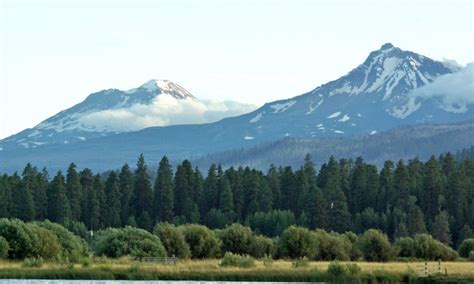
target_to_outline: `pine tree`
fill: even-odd
[[[441,211],[435,218],[432,227],[432,236],[436,239],[447,245],[451,244],[451,237],[449,225],[449,217],[446,211]]]
[[[279,176],[277,168],[272,164],[267,174],[267,178],[269,187],[272,192],[273,200],[273,208],[277,209],[281,209],[281,202],[282,204],[281,195],[281,190]]]
[[[142,229],[144,224],[140,224],[140,220],[145,221],[144,214],[147,213],[149,219],[150,216],[149,213],[152,203],[153,195],[150,182],[147,168],[143,154],[141,154],[138,160],[134,178],[134,185],[133,198],[134,212],[139,225]]]
[[[407,210],[407,206],[409,201],[409,181],[408,170],[401,159],[398,163],[394,173],[394,205],[399,208],[405,211]]]
[[[69,203],[67,198],[64,180],[64,176],[62,174],[59,170],[57,174],[53,179],[51,183],[51,186],[48,192],[48,215],[49,219],[53,222],[60,223],[64,223],[65,221],[70,219],[70,212]]]
[[[122,224],[128,224],[128,221],[133,212],[132,211],[131,204],[133,192],[133,175],[127,163],[123,165],[121,169],[119,176],[119,189],[121,197],[121,220]]]
[[[378,204],[377,209],[379,211],[384,211],[389,208],[393,205],[394,191],[394,183],[393,168],[394,166],[392,161],[385,161],[384,166],[380,173],[380,192],[377,204]]]
[[[94,177],[93,182],[93,189],[96,193],[96,197],[98,206],[97,210],[96,208],[93,209],[98,211],[98,214],[97,227],[94,228],[105,228],[106,226],[107,221],[108,205],[105,192],[105,187],[104,183],[101,178],[100,174],[96,174]]]
[[[48,202],[47,191],[49,184],[49,175],[45,167],[44,169],[36,174],[37,185],[36,189],[31,193],[33,193],[33,197],[36,214],[35,219],[41,221],[46,219],[48,215]]]
[[[109,175],[106,182],[105,192],[106,198],[106,210],[107,208],[106,217],[106,227],[120,227],[122,223],[121,222],[121,196],[119,186],[119,180],[117,175],[113,170]]]
[[[156,181],[155,180],[154,191],[155,196],[154,199],[154,215],[155,220],[162,222],[172,222],[174,215],[174,193],[173,174],[171,166],[167,157],[165,155],[161,160],[159,164]]]
[[[367,193],[367,180],[366,169],[365,164],[362,157],[358,157],[355,162],[355,166],[351,174],[352,178],[351,185],[351,194],[349,197],[350,202],[349,203],[349,208],[351,213],[354,214],[360,212],[365,208],[369,206],[366,201],[365,197]]]
[[[98,221],[96,222],[99,218],[99,214],[98,210],[99,206],[96,192],[94,189],[94,177],[92,172],[90,169],[86,168],[79,173],[80,177],[80,181],[83,192],[84,197],[82,201],[81,208],[81,221],[85,224],[88,229],[94,230],[98,229]],[[97,208],[97,213],[95,212]],[[97,216],[94,215],[97,214]]]
[[[327,224],[327,202],[322,193],[321,189],[315,185],[315,186],[311,188],[307,195],[307,206],[305,212],[307,212],[308,223],[309,229],[314,229],[318,228],[322,229],[326,228]]]
[[[328,229],[337,232],[344,232],[350,230],[351,226],[351,216],[348,207],[347,203],[346,198],[343,191],[339,188],[335,188],[331,193],[328,198],[329,208],[329,220]]]
[[[423,210],[428,222],[428,226],[430,227],[432,221],[438,213],[438,204],[439,196],[441,192],[442,188],[442,184],[441,169],[438,162],[433,155],[425,164],[424,177],[424,198],[423,196],[424,206]]]
[[[206,212],[213,208],[217,208],[218,196],[218,187],[217,166],[213,163],[208,170],[208,174],[205,180],[204,188],[204,192],[206,197],[205,208],[203,211]]]
[[[71,214],[71,219],[75,221],[80,221],[81,217],[82,192],[82,188],[80,182],[80,177],[76,170],[76,165],[73,163],[71,163],[67,171],[66,180],[66,192],[69,202]]]
[[[197,219],[199,219],[199,211],[195,202],[191,198],[194,187],[194,176],[193,169],[191,164],[188,160],[184,160],[181,165],[178,166],[175,176],[175,190],[174,199],[175,197],[174,207],[175,215],[182,218],[188,222],[192,222]]]

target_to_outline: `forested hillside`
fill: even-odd
[[[213,165],[204,174],[187,160],[178,165],[175,173],[166,156],[159,163],[156,180],[152,180],[144,157],[140,156],[134,171],[126,164],[120,170],[101,175],[86,169],[78,171],[72,163],[64,174],[58,171],[51,179],[46,170],[39,170],[28,164],[22,174],[4,175],[0,177],[0,217],[17,218],[27,221],[48,219],[63,224],[82,222],[90,230],[131,225],[151,230],[156,222],[189,223],[200,223],[212,228],[222,228],[234,222],[246,224],[255,231],[271,237],[278,236],[290,225],[295,224],[313,229],[317,228],[338,232],[352,231],[360,233],[372,228],[379,229],[386,233],[391,240],[404,236],[413,236],[420,233],[429,233],[443,243],[458,246],[463,239],[473,236],[474,216],[474,159],[459,160],[449,153],[422,163],[418,158],[407,161],[386,161],[382,169],[365,162],[362,158],[337,160],[332,157],[317,170],[308,155],[301,168],[271,166],[268,173],[249,168],[227,169]]]
[[[355,158],[361,155],[367,161],[381,167],[386,160],[410,159],[417,156],[424,161],[430,158],[432,154],[438,155],[449,151],[453,152],[473,146],[474,128],[474,120],[460,122],[445,124],[422,124],[397,128],[372,135],[365,135],[346,138],[321,138],[301,139],[289,137],[284,139],[251,147],[231,150],[223,152],[210,154],[196,161],[200,167],[208,167],[210,162],[219,163],[225,166],[247,166],[267,170],[270,164],[283,165],[290,165],[294,167],[302,166],[305,155],[309,153],[317,164],[327,161],[331,155],[337,158]],[[468,150],[464,150],[464,156],[468,156]],[[471,150],[471,157],[474,157]]]

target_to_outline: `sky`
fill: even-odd
[[[34,126],[45,119],[82,101],[91,93],[110,88],[126,90],[137,87],[151,79],[167,79],[179,84],[200,99],[219,100],[234,100],[257,105],[302,94],[345,74],[364,61],[370,52],[388,41],[405,50],[410,50],[438,60],[449,59],[464,65],[474,60],[474,1],[401,0],[327,1],[293,0],[243,0],[97,1],[22,1],[0,0],[0,139]]]

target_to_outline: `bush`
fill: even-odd
[[[468,258],[471,252],[474,251],[474,238],[469,238],[471,239],[465,239],[461,244],[458,250],[460,256],[467,258]]]
[[[85,240],[90,240],[91,237],[84,223],[76,221],[72,221],[68,220],[63,224],[65,228],[75,235]]]
[[[68,259],[73,262],[77,262],[82,258],[88,255],[88,247],[85,241],[79,237],[75,235],[62,226],[58,224],[47,221],[42,222],[35,222],[34,224],[46,229],[50,231],[55,234],[62,248],[61,256],[66,259]]]
[[[233,224],[220,231],[218,235],[222,243],[222,248],[221,246],[222,251],[227,252],[231,252],[235,254],[249,254],[251,250],[251,245],[253,237],[252,231],[249,227],[245,227],[239,224]]]
[[[9,245],[7,241],[4,237],[0,236],[0,259],[3,259],[7,257],[8,256],[8,252],[10,248]]]
[[[347,267],[340,263],[336,261],[337,262],[330,262],[328,266],[327,272],[330,276],[337,277],[344,277],[347,273]]]
[[[255,259],[247,255],[242,256],[237,254],[233,254],[232,252],[226,252],[224,256],[221,261],[220,265],[224,267],[227,266],[239,267],[244,268],[254,267],[255,265]]]
[[[446,261],[455,260],[458,256],[457,252],[451,248],[444,244],[436,240],[431,236],[426,234],[419,234],[414,237],[415,243],[415,256],[418,258],[422,258],[428,260],[436,260],[440,259]]]
[[[373,229],[369,229],[359,238],[358,245],[360,248],[365,260],[370,261],[382,261],[382,262],[390,260],[392,253],[392,249],[389,241],[387,236],[383,233],[378,230]]]
[[[292,262],[292,266],[293,268],[297,268],[308,267],[309,265],[309,261],[307,257],[302,257],[297,259]]]
[[[315,234],[318,241],[318,254],[316,258],[319,260],[340,260],[345,261],[351,259],[352,244],[349,239],[342,235],[335,233],[328,233],[323,230],[316,230]]]
[[[51,231],[33,224],[27,224],[28,227],[35,233],[37,237],[36,248],[38,256],[44,259],[48,259],[59,258],[62,256],[63,248],[60,243],[57,236]]]
[[[168,256],[174,256],[185,259],[190,257],[191,255],[189,246],[186,242],[182,231],[173,225],[168,223],[158,223],[154,228],[154,234],[159,237],[166,251]]]
[[[361,268],[355,263],[348,263],[346,264],[347,272],[352,276],[356,276],[360,274],[361,272]]]
[[[36,233],[28,226],[23,222],[19,220],[15,219],[0,219],[0,236],[6,239],[9,245],[8,258],[13,259],[20,259],[36,257],[40,257],[39,250],[38,237]]]
[[[468,258],[469,261],[474,261],[474,250],[472,251],[470,251]]]
[[[274,262],[272,257],[268,255],[265,255],[263,258],[263,262],[264,266],[268,268],[268,267],[272,267],[273,266],[273,262]]]
[[[261,258],[267,256],[271,257],[274,255],[275,251],[275,247],[272,239],[262,236],[254,236],[252,239],[250,246],[250,255],[256,258]]]
[[[108,257],[117,258],[123,256],[129,255],[133,257],[162,257],[166,256],[166,251],[158,237],[144,230],[128,226],[121,229],[108,229],[99,232],[96,240],[94,244],[94,250],[97,256],[101,256],[103,255]]]
[[[281,251],[282,256],[293,258],[297,258],[306,257],[311,259],[317,254],[318,246],[318,242],[316,237],[314,233],[305,228],[295,226],[291,226],[283,232],[279,243],[279,247]]]
[[[189,224],[191,225],[186,225],[180,226],[180,228],[184,234],[185,240],[189,246],[191,251],[192,258],[210,258],[215,257],[219,255],[221,243],[214,233],[206,227],[201,225]]]
[[[416,257],[416,244],[415,240],[409,237],[403,237],[398,239],[397,239],[394,244],[394,254],[400,257]]]
[[[42,267],[44,260],[40,257],[36,258],[25,258],[22,264],[25,267]]]

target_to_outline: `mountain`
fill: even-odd
[[[1,148],[13,150],[35,148],[57,144],[72,144],[124,132],[136,131],[151,126],[161,126],[178,124],[201,123],[216,121],[224,117],[241,114],[253,110],[254,106],[231,101],[217,102],[198,99],[185,89],[179,85],[167,80],[150,80],[139,87],[126,91],[115,89],[110,89],[91,94],[82,102],[47,119],[31,129],[27,129],[0,142]]]
[[[8,171],[21,168],[28,161],[40,166],[45,165],[63,169],[69,162],[73,161],[80,166],[92,167],[97,170],[118,166],[124,162],[133,163],[139,154],[144,153],[152,163],[165,154],[174,159],[193,158],[197,159],[208,154],[246,147],[278,140],[285,137],[300,138],[346,138],[358,135],[371,135],[397,127],[431,123],[446,123],[469,120],[474,118],[472,77],[469,72],[474,68],[469,69],[431,59],[413,52],[402,50],[390,44],[384,44],[381,48],[370,53],[365,61],[347,74],[336,80],[323,85],[305,94],[289,99],[268,103],[256,110],[240,116],[226,118],[214,123],[152,127],[133,132],[125,132],[79,142],[74,144],[59,143],[39,146],[35,148],[18,148],[4,140],[0,146],[0,158],[7,162],[0,164],[0,171]],[[456,82],[456,86],[444,89],[439,86],[448,82]],[[465,87],[462,94],[454,88],[459,85]],[[471,96],[466,100],[465,91]],[[457,78],[465,78],[465,83]]]
[[[399,127],[372,135],[359,135],[351,137],[311,138],[294,138],[288,137],[277,141],[260,144],[256,146],[244,149],[238,149],[207,155],[193,162],[201,168],[208,168],[211,163],[221,164],[225,167],[231,167],[246,166],[266,170],[271,164],[287,166],[288,165],[297,168],[303,164],[306,154],[310,154],[314,162],[319,164],[327,161],[331,155],[337,158],[355,158],[359,156],[363,157],[367,162],[375,164],[380,168],[386,160],[398,161],[400,159],[408,160],[417,157],[425,161],[432,155],[438,155],[449,151],[453,153],[459,152],[459,158],[471,157],[474,150],[473,144],[474,130],[474,120],[467,121],[444,124],[427,124]]]

